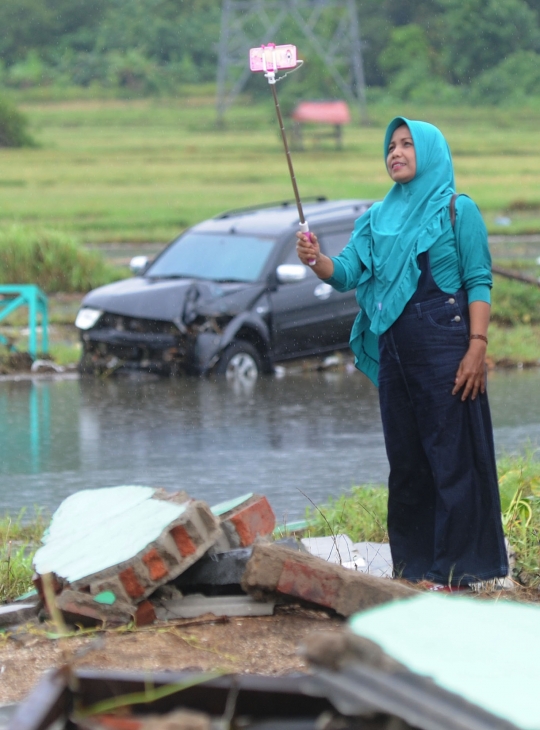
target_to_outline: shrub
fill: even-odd
[[[492,295],[492,320],[502,325],[535,324],[540,323],[540,288],[528,284],[499,277],[496,277]]]
[[[0,98],[0,147],[12,147],[33,146],[34,142],[27,131],[28,122],[26,117],[14,107],[11,103],[4,99]]]
[[[61,232],[18,225],[13,225],[0,231],[0,258],[2,262],[0,269],[0,283],[35,283],[48,293],[65,292],[83,292],[111,282],[123,276],[121,270],[109,265],[99,253],[89,251],[80,246],[74,238]]]
[[[510,55],[496,66],[485,71],[474,80],[470,88],[470,100],[477,104],[491,104],[495,105],[513,103],[522,103],[531,96],[538,96],[540,92],[540,55],[532,51],[520,50]]]

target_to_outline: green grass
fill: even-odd
[[[34,149],[1,149],[0,223],[15,221],[58,229],[81,236],[84,241],[166,241],[187,226],[229,208],[293,197],[272,103],[252,103],[245,98],[228,111],[226,130],[216,130],[213,95],[199,91],[199,95],[179,99],[113,100],[85,99],[57,102],[34,102],[21,105],[31,122],[31,132],[40,145]],[[540,231],[540,178],[537,173],[540,155],[529,142],[536,133],[538,111],[533,107],[516,112],[509,109],[431,108],[379,104],[370,108],[370,126],[351,125],[346,128],[344,151],[336,151],[331,140],[312,145],[307,134],[307,151],[293,155],[299,186],[303,196],[324,194],[331,198],[352,197],[381,198],[390,187],[382,159],[382,140],[385,123],[398,112],[430,120],[441,127],[453,148],[458,189],[468,192],[479,204],[491,230],[506,233]],[[513,223],[508,227],[496,226],[495,217],[509,211]]]
[[[487,354],[488,360],[500,366],[520,363],[525,366],[536,366],[540,364],[540,326],[520,325],[505,327],[492,323],[489,329],[489,344]]]
[[[28,519],[24,509],[15,517],[6,515],[0,519],[0,603],[13,600],[33,587],[32,582],[33,569],[32,564],[33,556],[40,542],[45,528],[48,522],[48,516],[40,508],[35,508],[33,515]]]
[[[504,529],[516,556],[514,577],[526,586],[538,586],[540,582],[540,461],[537,453],[531,452],[524,457],[510,456],[499,460],[498,470]],[[317,509],[310,508],[305,515],[311,524],[310,536],[319,536],[345,533],[355,542],[364,541],[383,542],[389,540],[386,529],[387,509],[387,490],[382,486],[367,485],[354,487],[351,492],[335,499],[331,498]]]
[[[30,281],[41,287],[46,293],[87,291],[98,286],[109,283],[119,278],[121,274],[120,270],[108,264],[99,252],[89,251],[79,244],[72,236],[61,232],[21,225],[11,225],[0,229],[0,256],[2,263],[0,270],[0,284],[16,284]]]

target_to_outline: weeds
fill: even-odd
[[[365,541],[374,542],[385,542],[388,538],[386,529],[387,507],[387,492],[383,487],[371,486],[354,486],[349,494],[342,495],[336,499],[330,498],[327,504],[315,510],[308,509],[306,516],[310,525],[310,536],[318,536],[345,533],[355,542]]]
[[[540,462],[533,451],[524,457],[506,457],[499,462],[499,482],[501,497],[501,504],[505,533],[516,556],[516,565],[514,571],[518,579],[526,585],[537,585],[540,581]]]
[[[7,515],[0,519],[0,603],[10,601],[23,594],[32,588],[32,577],[33,573],[32,562],[35,551],[42,537],[48,518],[44,511],[36,508],[34,516],[31,520],[25,521],[26,512],[22,509],[16,517],[11,517]]]

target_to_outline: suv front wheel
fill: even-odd
[[[250,382],[254,382],[262,371],[262,364],[260,355],[256,348],[249,342],[240,340],[234,340],[224,351],[215,367],[214,371],[216,375],[224,375],[229,380],[238,380]]]

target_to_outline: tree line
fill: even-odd
[[[217,0],[2,0],[0,7],[0,86],[21,88],[43,85],[98,86],[147,93],[167,93],[182,84],[207,82],[215,79],[222,4]],[[366,82],[376,95],[378,88],[400,99],[453,101],[458,97],[474,103],[500,103],[540,94],[540,0],[356,0],[361,30]],[[309,94],[332,95],[332,83],[318,65],[308,85]]]

